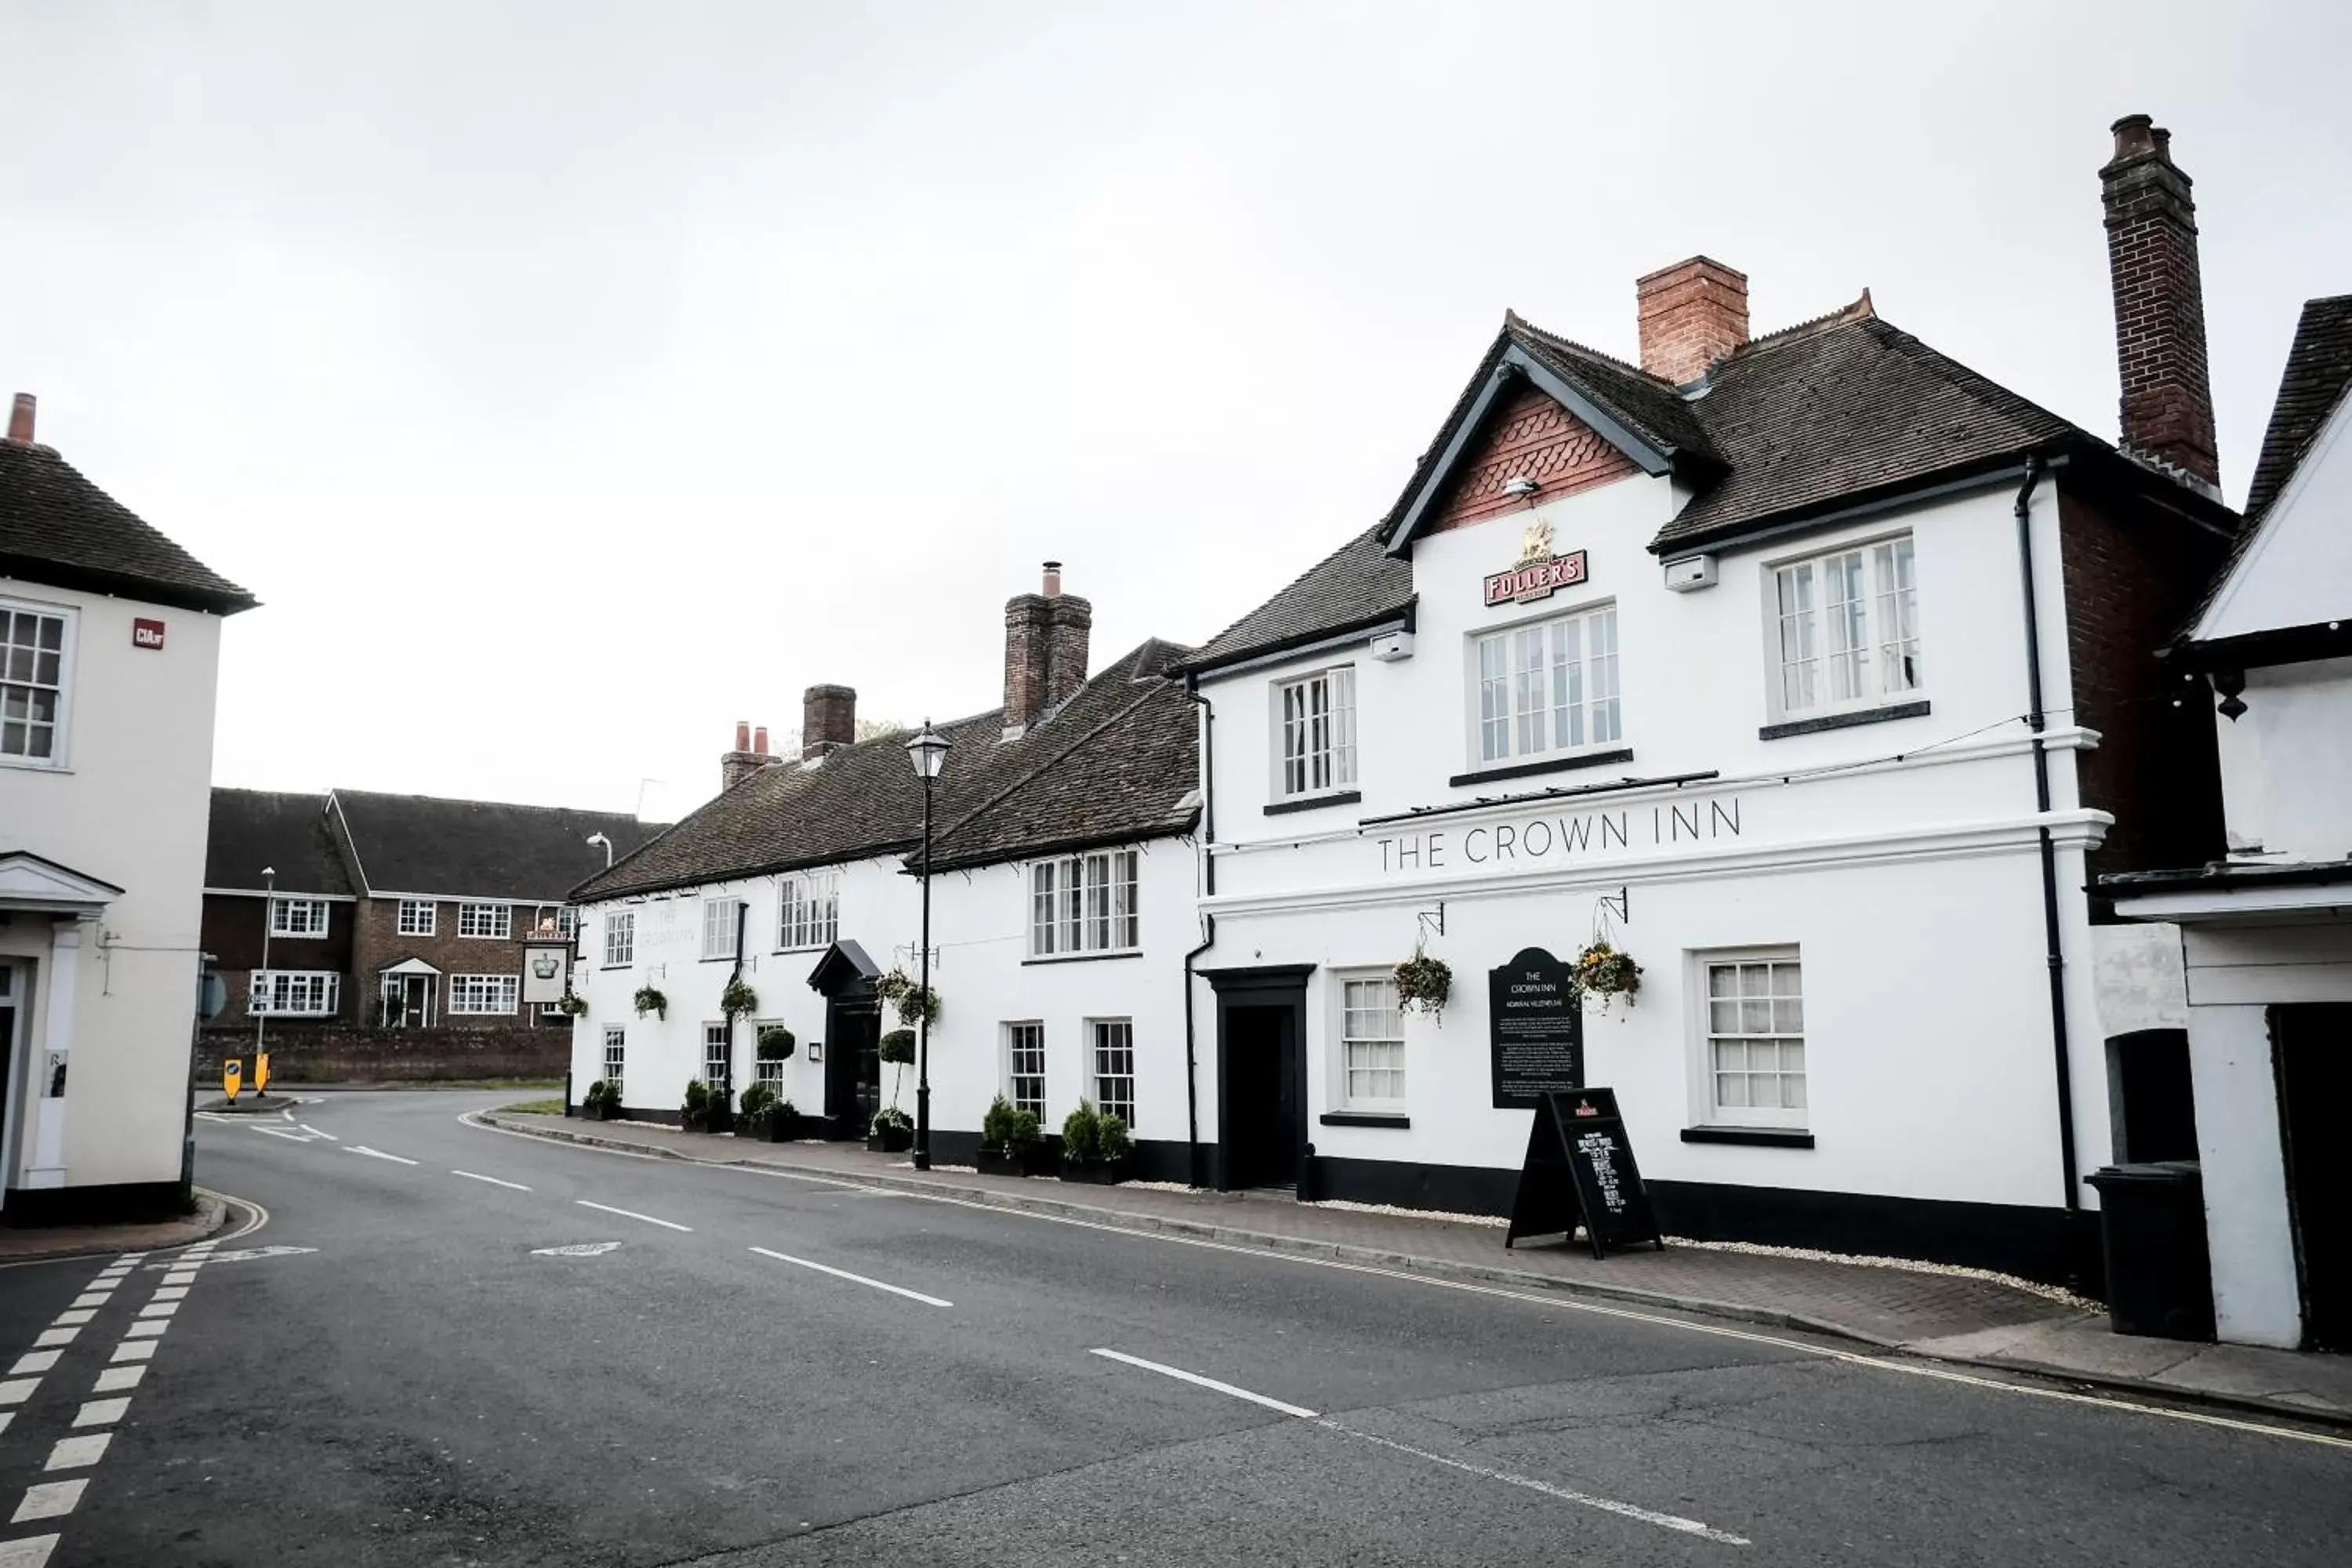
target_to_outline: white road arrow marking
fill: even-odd
[[[381,1152],[363,1145],[346,1146],[346,1152],[368,1156],[412,1166],[418,1164],[417,1161]]]
[[[555,1257],[590,1257],[600,1256],[618,1249],[623,1244],[617,1240],[564,1245],[533,1249],[531,1255]]]
[[[235,1249],[209,1254],[200,1261],[209,1264],[311,1254],[319,1250],[311,1247],[284,1245],[270,1245],[257,1247]],[[181,1260],[146,1265],[148,1270],[182,1268],[185,1266]]]

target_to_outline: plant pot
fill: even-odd
[[[616,1101],[607,1100],[600,1103],[590,1114],[593,1120],[610,1121],[625,1119],[625,1108]]]
[[[977,1167],[982,1174],[1030,1177],[1054,1175],[1057,1172],[1058,1155],[1043,1142],[1015,1145],[1005,1151],[980,1150]]]
[[[1118,1162],[1089,1162],[1082,1163],[1064,1163],[1059,1173],[1063,1181],[1105,1185],[1118,1184],[1131,1176],[1131,1162],[1122,1160]]]
[[[869,1152],[901,1152],[912,1149],[914,1136],[913,1128],[886,1125],[869,1131],[866,1142]]]
[[[734,1113],[728,1109],[715,1108],[705,1114],[704,1131],[713,1133],[730,1132],[735,1130],[736,1121]]]

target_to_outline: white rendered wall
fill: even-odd
[[[180,1174],[201,928],[201,886],[208,823],[220,617],[0,578],[0,597],[77,610],[65,769],[0,766],[0,850],[24,849],[125,889],[82,934],[72,963],[68,1070],[58,1149],[62,1169],[51,1165],[41,1184],[71,1186],[176,1181]],[[26,1051],[11,1095],[33,1095],[49,1034],[49,1005],[61,994],[48,921],[20,913],[0,931],[0,955],[31,959],[38,966]],[[32,1160],[37,1106],[19,1129],[8,1184],[22,1185]],[[140,616],[166,622],[165,646],[160,651],[133,646],[132,621]]]
[[[2189,1028],[2190,1062],[2218,1333],[2222,1341],[2292,1348],[2300,1343],[2302,1326],[2299,1290],[2287,1210],[2278,1102],[2266,1007],[2257,1004],[2191,1006]]]
[[[2195,631],[2198,638],[2210,640],[2352,619],[2352,529],[2345,525],[2352,500],[2352,400],[2338,404],[2292,477],[2258,525],[2259,531],[2237,562]]]
[[[2229,839],[2232,850],[2261,849],[2265,858],[2291,861],[2325,861],[2352,858],[2352,658],[2247,669],[2242,699],[2248,710],[2233,721],[2215,713]]]

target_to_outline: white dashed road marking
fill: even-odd
[[[618,1241],[600,1241],[589,1243],[562,1245],[532,1249],[533,1256],[567,1257],[597,1257],[619,1249],[623,1244]]]
[[[47,1471],[85,1468],[96,1464],[104,1455],[110,1443],[112,1433],[101,1433],[94,1435],[65,1437],[57,1441],[44,1468]]]
[[[130,1401],[127,1397],[91,1400],[84,1402],[76,1415],[73,1425],[77,1428],[113,1425],[127,1412]]]
[[[605,1213],[638,1220],[681,1232],[691,1232],[691,1226],[638,1213],[583,1200],[575,1200],[579,1205]]]
[[[149,1340],[133,1342],[128,1342],[118,1345],[109,1358],[113,1363],[142,1362],[151,1360],[157,1348],[156,1341]]]
[[[1095,1348],[1091,1353],[1255,1404],[1297,1418],[1314,1419],[1318,1412],[1293,1405],[1197,1373],[1137,1357],[1108,1348]]]
[[[375,1150],[362,1145],[344,1146],[346,1152],[413,1166],[419,1164],[417,1161]]]
[[[169,1326],[168,1321],[142,1320],[132,1323],[127,1331],[128,1338],[160,1337]]]
[[[29,1352],[20,1357],[11,1369],[11,1376],[46,1372],[54,1367],[61,1352],[54,1350]]]
[[[0,1542],[0,1568],[43,1568],[60,1539],[59,1535],[50,1534]]]
[[[759,1255],[940,1308],[952,1308],[953,1302],[796,1257],[754,1246],[749,1249]]]
[[[102,1394],[128,1390],[137,1387],[147,1369],[144,1365],[135,1364],[110,1368],[101,1371],[93,1387],[95,1392]]]
[[[23,1500],[11,1518],[11,1524],[54,1518],[69,1513],[77,1505],[87,1484],[87,1477],[68,1480],[40,1483],[28,1488]]]
[[[526,1185],[498,1178],[461,1170],[452,1170],[450,1174],[513,1190],[528,1192],[533,1190]]]
[[[38,1378],[28,1378],[0,1383],[0,1405],[15,1405],[22,1404],[38,1385]]]

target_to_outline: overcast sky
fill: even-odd
[[[2225,488],[2242,500],[2299,301],[2352,289],[2344,7],[2322,5],[96,5],[0,0],[0,388],[39,395],[41,438],[265,605],[226,626],[215,776],[239,786],[374,788],[677,814],[712,793],[735,719],[794,727],[806,684],[853,684],[865,717],[955,716],[1000,700],[1002,605],[1052,555],[1095,605],[1097,666],[1149,636],[1201,642],[1385,510],[1509,307],[1559,333],[1634,357],[1633,278],[1701,249],[1748,273],[1759,333],[1873,294],[1882,316],[2110,439],[2117,396],[2097,178],[2117,115],[2152,112],[2196,183]]]

